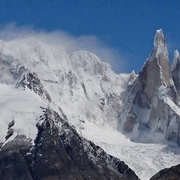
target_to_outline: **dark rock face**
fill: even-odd
[[[31,144],[31,140],[26,138],[25,136],[18,136],[13,140],[1,147],[0,154],[0,179],[3,180],[51,180],[84,180],[88,179],[97,180],[138,180],[138,178],[132,170],[123,162],[116,158],[105,153],[101,148],[79,136],[76,131],[55,112],[49,109],[44,111],[44,116],[40,118],[43,123],[37,124],[38,132],[37,137],[35,140],[34,145]]]
[[[31,145],[31,141],[27,139],[26,138],[26,137],[22,135],[23,136],[17,136],[14,140],[9,143],[6,144],[0,151],[0,179],[5,180],[25,180],[25,179],[29,180],[33,180],[29,171],[29,169],[26,156],[28,155],[26,154],[30,151]]]
[[[180,165],[176,165],[178,166],[174,166],[170,168],[162,170],[159,172],[149,180],[179,180],[180,178]]]
[[[171,82],[171,77],[169,60],[167,59],[163,59],[163,57],[158,57],[160,58],[155,58],[155,59],[151,61],[147,61],[145,65],[139,74],[138,81],[138,91],[133,102],[144,108],[149,108],[150,104],[152,104],[152,101],[154,97],[156,94],[155,94],[158,90],[158,88],[162,85],[167,86],[165,87],[169,90],[168,93],[174,100],[175,100],[177,96],[176,92]]]
[[[159,42],[154,42],[155,46],[151,53],[150,57],[149,57],[141,71],[140,71],[138,79],[138,90],[135,97],[134,102],[135,103],[136,103],[141,107],[145,108],[149,108],[152,103],[153,99],[157,94],[156,93],[161,85],[165,86],[168,92],[166,93],[175,101],[177,97],[177,93],[175,87],[173,86],[171,73],[170,66],[167,49],[164,37],[162,33],[163,32],[157,32],[155,37],[155,41],[159,40],[160,38]]]

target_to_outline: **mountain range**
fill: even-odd
[[[154,42],[154,47],[138,75],[133,71],[129,74],[117,74],[112,71],[110,65],[100,59],[94,54],[84,50],[68,53],[61,47],[46,43],[37,38],[31,37],[23,37],[7,41],[0,41],[0,140],[0,180],[53,180],[110,179],[134,180],[138,179],[147,180],[159,171],[161,171],[151,179],[159,179],[167,173],[178,174],[178,170],[171,169],[162,171],[161,170],[180,163],[180,152],[179,148],[180,142],[180,58],[177,49],[174,54],[174,59],[171,68],[167,47],[163,33],[161,29],[156,31]]]

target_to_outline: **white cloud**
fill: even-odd
[[[49,32],[41,30],[35,30],[32,26],[26,27],[19,27],[15,24],[9,24],[0,28],[0,39],[1,39],[5,41],[9,41],[18,38],[34,37],[48,44],[53,45],[61,46],[63,48],[69,53],[80,49],[85,50],[92,52],[102,59],[104,61],[108,62],[112,67],[112,69],[118,73],[126,71],[127,62],[125,57],[115,49],[114,49],[110,47],[105,43],[100,40],[96,37],[92,35],[93,36],[87,36],[85,35],[77,37],[63,31],[59,30]]]

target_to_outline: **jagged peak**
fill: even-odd
[[[178,50],[175,50],[174,53],[174,57],[172,65],[172,70],[174,70],[176,66],[179,59],[179,54]]]
[[[156,47],[160,44],[165,44],[165,37],[164,37],[162,29],[158,29],[160,30],[156,30],[156,34],[154,38],[154,47]]]
[[[154,40],[154,45],[155,55],[158,59],[159,55],[163,55],[164,57],[168,58],[168,52],[166,43],[164,35],[162,29],[158,29],[160,30],[156,30],[156,34]]]
[[[154,39],[154,48],[151,54],[150,53],[150,57],[146,60],[153,61],[155,58],[159,58],[160,55],[164,56],[167,60],[168,58],[168,52],[166,43],[164,35],[162,29],[158,29],[160,30],[156,30],[156,33]]]

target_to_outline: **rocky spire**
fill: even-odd
[[[153,61],[155,58],[159,58],[160,56],[163,57],[161,56],[165,57],[162,59],[161,57],[161,60],[168,59],[168,52],[166,43],[165,38],[163,34],[163,33],[162,29],[158,30],[157,29],[154,39],[154,48],[151,53],[148,59],[149,61]]]
[[[160,30],[156,30],[156,34],[154,38],[154,47],[156,47],[160,44],[165,44],[165,40],[162,29],[158,29]]]
[[[164,126],[171,120],[169,118],[171,117],[170,106],[166,101],[168,100],[172,101],[172,104],[178,104],[178,95],[175,87],[173,82],[171,73],[167,47],[163,33],[161,29],[156,31],[156,34],[154,40],[154,47],[149,57],[145,63],[144,66],[140,72],[136,82],[133,83],[132,88],[128,97],[127,104],[128,105],[124,104],[124,108],[129,110],[122,110],[120,117],[120,119],[123,119],[121,127],[123,127],[124,132],[129,134],[134,132],[134,129],[138,129],[139,133],[143,133],[146,128],[148,132],[149,131],[156,132],[160,132],[165,135],[166,135],[167,139],[175,140],[178,135],[177,131],[172,132],[171,130],[166,134],[168,128]],[[174,132],[175,136],[171,136]],[[179,65],[180,68],[180,62]]]
[[[138,94],[140,94],[136,97],[138,102],[140,106],[147,106],[147,104],[151,103],[152,98],[153,100],[154,95],[158,88],[162,85],[166,86],[168,88],[173,85],[172,84],[172,80],[170,68],[170,62],[169,62],[167,46],[165,40],[162,29],[158,30],[157,29],[154,39],[154,47],[151,53],[144,66],[139,75],[139,88]],[[172,90],[174,94],[176,93]]]

